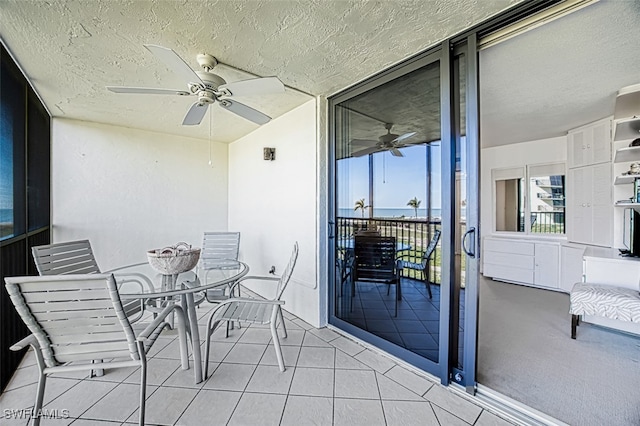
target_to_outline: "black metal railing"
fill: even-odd
[[[565,234],[565,212],[563,208],[562,211],[546,212],[531,212],[531,232],[534,233],[559,234]]]
[[[419,261],[436,230],[441,228],[441,220],[431,220],[433,221],[404,219],[364,218],[365,219],[343,217],[339,217],[335,220],[337,225],[336,236],[338,242],[351,239],[358,232],[364,230],[376,230],[383,236],[395,236],[397,243],[405,244],[409,248],[398,255],[411,257],[413,261]],[[440,278],[441,250],[439,241],[434,252],[430,265],[429,278],[432,283],[440,283]],[[402,270],[402,277],[421,278],[414,270]]]

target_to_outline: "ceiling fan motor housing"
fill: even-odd
[[[215,74],[208,72],[199,71],[195,73],[198,75],[205,85],[206,89],[214,91],[217,91],[220,85],[226,84],[226,81],[221,77]]]
[[[397,138],[399,137],[399,135],[390,133],[388,133],[379,137],[380,142],[385,145],[389,144]]]

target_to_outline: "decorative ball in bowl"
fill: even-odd
[[[201,252],[200,248],[193,248],[189,245],[185,243],[178,243],[178,244],[160,249],[155,249],[147,251],[147,256],[150,266],[158,272],[164,275],[172,275],[188,271],[192,269],[197,265]]]

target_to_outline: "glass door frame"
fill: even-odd
[[[466,233],[461,237],[462,255],[466,256],[465,273],[464,327],[462,361],[462,369],[456,368],[452,358],[450,378],[459,385],[463,386],[468,393],[475,394],[476,389],[478,312],[479,296],[478,290],[480,270],[479,266],[480,258],[480,224],[479,220],[480,204],[479,193],[480,171],[479,97],[478,41],[476,33],[472,33],[463,41],[456,43],[453,56],[464,55],[466,65],[464,70],[466,75],[465,103],[466,171],[466,197],[467,201],[466,218]],[[458,318],[454,315],[451,322],[451,337],[458,326]],[[456,340],[449,350],[451,355],[457,354],[459,342]],[[454,103],[460,104],[454,99]]]
[[[329,98],[328,103],[328,155],[328,242],[327,252],[328,270],[328,317],[329,323],[419,368],[439,377],[442,383],[448,385],[454,377],[461,377],[457,382],[472,392],[475,387],[477,308],[477,268],[473,268],[476,277],[471,286],[475,289],[471,297],[465,297],[465,305],[471,305],[465,315],[464,354],[464,371],[454,371],[452,367],[454,359],[450,354],[458,352],[456,339],[452,339],[453,333],[457,336],[458,322],[451,319],[458,316],[458,306],[453,307],[453,286],[455,238],[454,226],[455,212],[455,186],[456,134],[454,114],[459,113],[459,107],[453,104],[460,99],[454,94],[453,73],[454,54],[464,54],[472,58],[477,58],[475,35],[464,41],[465,49],[454,49],[452,42],[448,40],[373,77]],[[441,269],[440,329],[438,346],[439,356],[438,363],[434,362],[361,329],[336,316],[335,298],[336,232],[335,227],[337,210],[336,201],[336,125],[335,107],[340,103],[425,66],[438,62],[440,67],[441,142],[442,192],[443,201],[442,206],[442,265],[448,265]],[[467,134],[473,134],[472,141],[475,145],[475,155],[467,153],[471,165],[476,168],[478,164],[477,112],[477,84],[470,84],[475,93],[466,96],[468,101],[474,100],[473,105],[467,105]],[[469,92],[469,80],[477,82],[477,68],[475,60],[472,66],[467,66],[467,92]],[[469,198],[468,204],[475,220],[472,225],[477,230],[477,205],[472,205]],[[469,172],[468,182],[473,179],[477,191],[478,169]],[[473,250],[477,253],[475,234]],[[470,132],[469,126],[476,126]]]

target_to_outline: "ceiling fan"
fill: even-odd
[[[386,123],[385,126],[387,133],[379,137],[378,141],[362,139],[353,139],[351,142],[352,145],[368,145],[375,144],[375,145],[353,152],[352,157],[358,157],[382,151],[389,150],[393,156],[400,157],[405,157],[399,149],[405,146],[416,144],[422,142],[410,143],[403,143],[401,142],[415,135],[417,132],[410,132],[399,135],[391,133],[392,123]]]
[[[236,96],[279,93],[284,93],[284,84],[276,77],[257,78],[228,83],[221,77],[210,71],[219,63],[216,58],[208,54],[197,54],[197,61],[205,71],[194,71],[174,50],[160,46],[147,44],[143,45],[171,70],[185,81],[188,90],[136,87],[106,86],[108,90],[116,93],[169,95],[188,96],[193,95],[197,96],[197,100],[186,113],[182,125],[196,125],[200,124],[210,104],[216,103],[227,110],[259,125],[269,122],[272,118],[261,112],[235,100]]]

